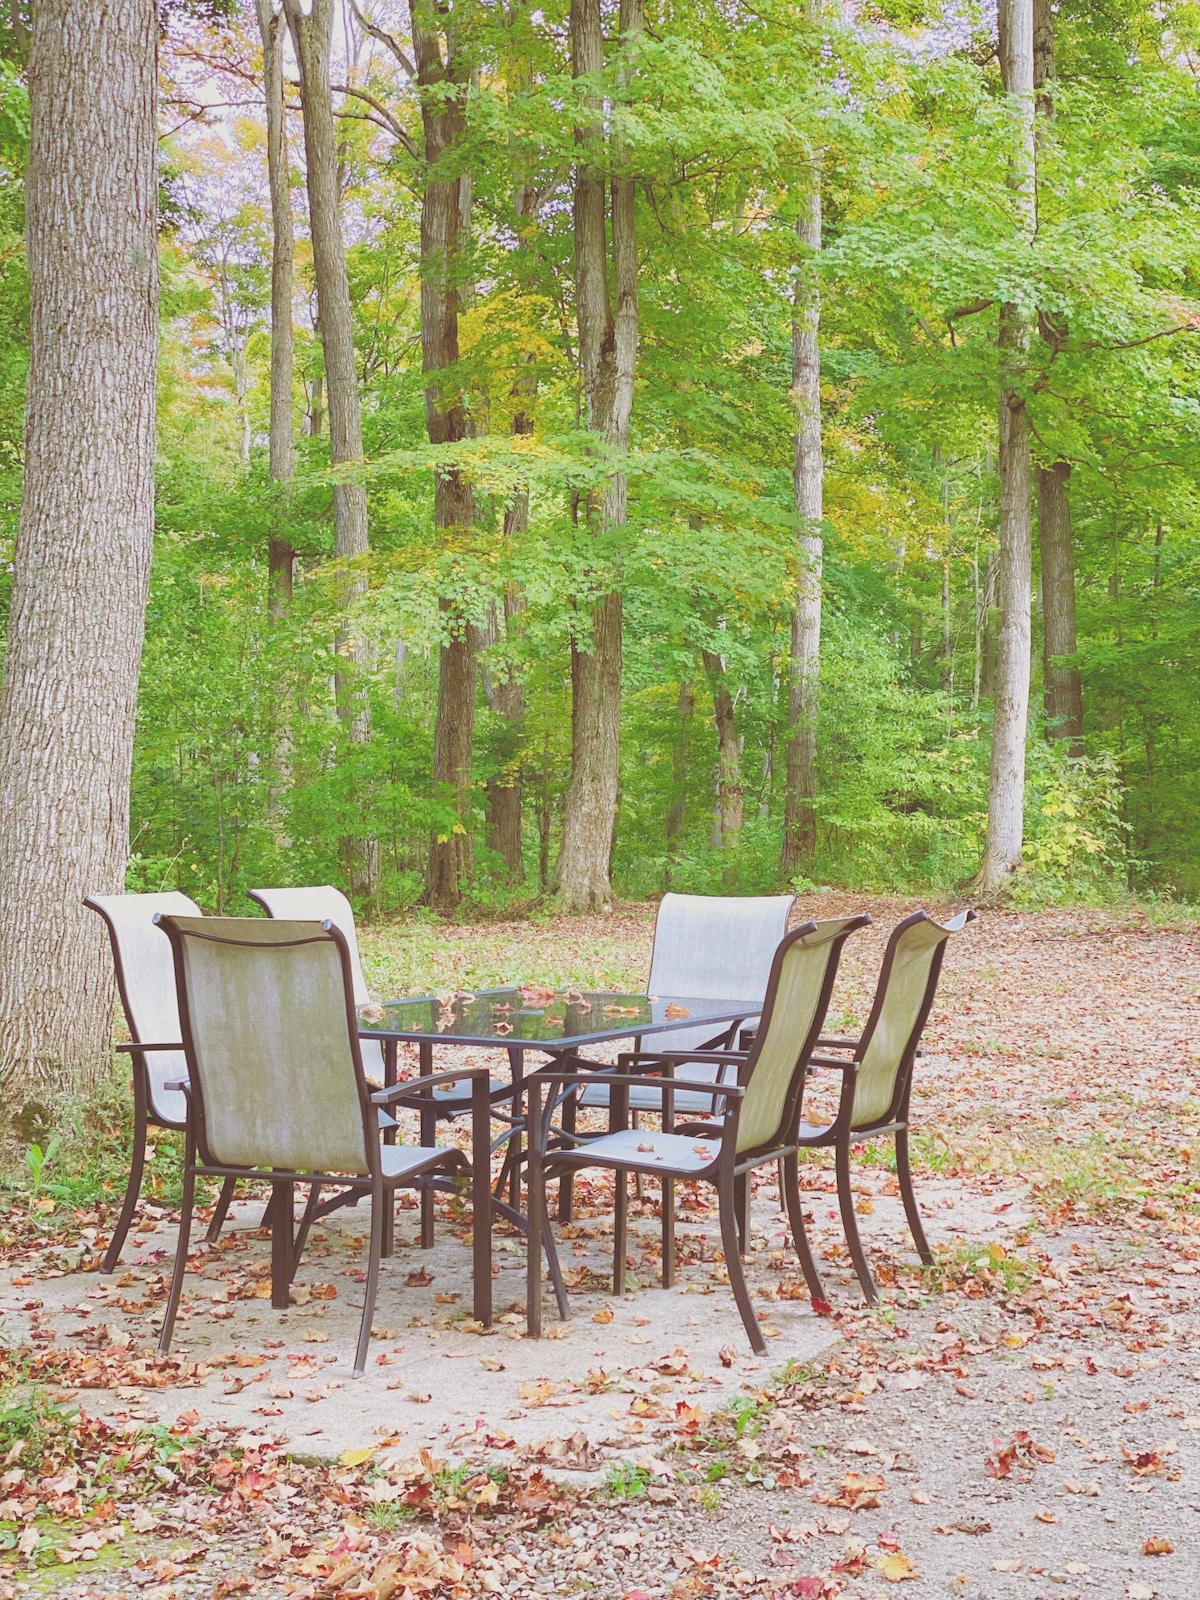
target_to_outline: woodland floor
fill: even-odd
[[[1197,931],[1154,927],[1138,913],[987,913],[951,946],[915,1090],[919,1184],[938,1264],[921,1269],[906,1237],[886,1152],[864,1152],[858,1167],[860,1220],[884,1295],[879,1311],[864,1310],[840,1238],[827,1162],[804,1170],[833,1315],[818,1318],[803,1298],[768,1173],[754,1196],[752,1276],[763,1321],[777,1331],[767,1360],[751,1359],[714,1247],[715,1216],[688,1210],[678,1291],[655,1290],[655,1194],[634,1215],[640,1288],[614,1303],[600,1289],[610,1207],[602,1183],[583,1189],[578,1225],[563,1242],[574,1313],[563,1337],[530,1343],[511,1319],[489,1337],[474,1333],[453,1294],[467,1287],[455,1216],[445,1214],[434,1258],[398,1248],[364,1384],[348,1380],[359,1224],[331,1225],[301,1272],[299,1303],[281,1316],[260,1298],[267,1249],[248,1206],[220,1249],[198,1256],[172,1360],[152,1356],[172,1219],[153,1215],[127,1250],[129,1271],[106,1281],[84,1273],[110,1214],[38,1210],[17,1198],[0,1217],[0,1600],[16,1595],[191,1597],[253,1595],[396,1600],[409,1596],[775,1597],[1194,1600],[1200,1585],[1200,947]],[[457,929],[413,924],[366,935],[367,972],[378,992],[479,985],[513,976],[614,987],[644,980],[653,916],[637,908],[613,918]],[[863,1017],[887,930],[907,904],[828,895],[803,901],[806,916],[869,909],[878,925],[848,945],[830,1019],[838,1030]],[[519,1251],[501,1252],[500,1306],[518,1293]]]

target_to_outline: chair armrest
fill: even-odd
[[[440,1085],[479,1079],[485,1079],[490,1083],[490,1072],[484,1067],[471,1067],[437,1074],[407,1079],[392,1086],[375,1091],[370,1097],[374,1105],[387,1105],[405,1097],[419,1096],[426,1091]]]
[[[728,1099],[739,1099],[744,1096],[745,1087],[741,1085],[725,1085],[703,1081],[636,1075],[622,1073],[608,1075],[608,1085],[611,1091],[615,1087],[647,1087],[662,1091],[666,1088],[676,1087],[688,1090],[702,1088],[705,1094],[722,1096]],[[594,1085],[597,1080],[595,1073],[573,1074],[547,1073],[538,1077],[538,1082],[560,1086],[578,1084]],[[536,1080],[526,1079],[527,1084]]]
[[[617,1065],[618,1074],[624,1071],[622,1063],[627,1061],[640,1063],[668,1063],[675,1065],[691,1062],[714,1063],[725,1065],[738,1063],[745,1057],[745,1052],[729,1050],[698,1050],[693,1051],[628,1053],[619,1055]]]
[[[857,1048],[860,1041],[856,1039],[848,1039],[819,1037],[817,1041],[818,1048],[847,1049],[852,1050]]]
[[[186,1093],[190,1093],[190,1079],[186,1077],[169,1080],[163,1085],[164,1089],[170,1091],[177,1091]]]
[[[119,1053],[140,1054],[144,1053],[172,1051],[178,1053],[183,1051],[182,1042],[166,1043],[150,1043],[146,1044],[126,1042],[118,1044],[113,1048]]]
[[[846,1072],[857,1068],[858,1063],[854,1061],[848,1061],[814,1056],[809,1059],[808,1068],[821,1067],[826,1067]]]

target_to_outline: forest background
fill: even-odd
[[[1004,886],[1017,903],[1199,893],[1200,704],[1195,673],[1200,616],[1199,6],[1126,0],[1035,6],[1036,172],[1027,164],[1032,109],[1006,79],[993,8],[965,3],[727,5],[708,0],[599,6],[465,0],[427,15],[397,0],[289,0],[286,18],[236,0],[166,6],[160,42],[160,338],[155,546],[133,768],[131,890],[178,886],[208,908],[244,912],[248,885],[338,881],[380,915],[424,903],[470,916],[520,907],[557,888],[579,910],[666,890],[763,892],[783,883],[902,891],[965,888],[984,856],[997,688],[1003,687],[1005,489],[997,396],[1028,424],[1034,584],[1022,867]],[[10,31],[0,82],[0,612],[5,616],[21,496],[27,290],[22,221],[28,114],[20,38]],[[348,344],[319,302],[318,275],[344,246]],[[332,116],[331,162],[315,167],[323,94]],[[272,82],[283,110],[268,132]]]

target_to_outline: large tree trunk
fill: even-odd
[[[800,522],[799,548],[800,568],[792,623],[789,714],[782,871],[788,879],[814,854],[816,844],[815,781],[823,561],[823,460],[819,342],[820,300],[814,258],[822,246],[822,207],[819,167],[816,156],[796,227],[803,253],[794,296],[793,327],[792,393],[797,412],[793,468],[794,509]]]
[[[463,96],[470,72],[454,34],[447,31],[444,57],[439,30],[447,24],[429,0],[411,0],[412,29],[422,110],[426,175],[421,216],[421,316],[426,426],[431,445],[453,444],[467,437],[468,423],[460,395],[440,376],[459,363],[459,269],[467,178],[436,175],[437,166],[462,143],[465,133]],[[440,607],[447,638],[440,649],[438,705],[434,750],[434,783],[449,793],[456,819],[452,829],[433,834],[427,873],[427,893],[432,908],[446,914],[458,906],[470,860],[471,773],[475,711],[476,661],[472,628],[453,602],[444,599]],[[475,504],[469,480],[458,468],[438,472],[435,482],[434,525],[440,531],[460,533],[475,523]]]
[[[341,225],[337,143],[330,84],[333,0],[312,0],[306,15],[300,0],[284,0],[284,7],[295,48],[300,73],[310,225],[329,422],[331,464],[335,467],[361,462],[363,455],[361,413],[354,351],[352,310]],[[369,552],[366,491],[363,485],[342,479],[333,488],[337,557],[348,569],[342,600],[348,614],[367,591],[367,579],[360,562]],[[364,677],[369,661],[369,646],[349,618],[338,639],[338,654],[344,666],[337,676],[338,713],[352,744],[367,744],[371,736],[370,704]],[[373,896],[378,883],[379,853],[376,839],[360,838],[342,841],[351,890],[364,896]]]
[[[702,656],[713,698],[714,719],[717,737],[717,792],[721,845],[725,850],[734,847],[742,830],[744,815],[744,792],[741,769],[741,750],[736,724],[734,700],[729,691],[723,659],[714,652],[703,650]]]
[[[1071,516],[1068,488],[1070,465],[1061,461],[1038,472],[1038,530],[1042,579],[1044,686],[1047,733],[1052,740],[1069,739],[1071,755],[1083,755],[1083,709],[1079,668],[1062,664],[1062,658],[1072,656],[1076,649],[1075,576]]]
[[[1061,658],[1074,654],[1076,647],[1075,598],[1075,570],[1069,489],[1070,463],[1061,460],[1038,471],[1037,514],[1043,612],[1043,658],[1044,698],[1048,737],[1052,740],[1068,739],[1072,756],[1084,754],[1081,680],[1078,668],[1059,665]],[[1054,22],[1051,0],[1034,0],[1033,22],[1034,80],[1039,149],[1054,121],[1055,107],[1052,87],[1057,77]],[[1067,331],[1065,323],[1041,318],[1045,340],[1052,346],[1063,343]]]
[[[1032,318],[1022,306],[1011,302],[1001,307],[999,337],[999,591],[1000,613],[987,834],[983,861],[976,882],[981,893],[997,893],[1020,863],[1023,839],[1025,758],[1030,677],[1032,524],[1030,435],[1026,396]],[[1012,100],[1019,131],[1009,180],[1020,233],[1031,242],[1036,228],[1036,175],[1033,58],[1033,0],[1001,0],[999,9],[1001,65],[1005,90]]]
[[[686,826],[691,737],[695,703],[694,686],[688,679],[679,683],[677,711],[676,739],[673,757],[670,802],[666,824],[666,851],[668,863],[664,878],[664,889],[669,889],[671,868],[678,855],[678,845]]]
[[[90,9],[64,0],[39,0],[29,68],[30,140],[27,182],[27,243],[31,323],[23,498],[0,714],[0,1104],[17,1109],[38,1094],[54,1096],[95,1079],[106,1061],[112,1026],[112,977],[102,927],[80,904],[86,894],[121,892],[129,854],[129,778],[153,526],[157,325],[156,9],[152,0],[124,0],[98,26]]]
[[[600,105],[593,100],[576,136],[579,148],[573,207],[579,356],[589,429],[611,447],[626,448],[632,403],[638,336],[637,265],[634,183],[623,167],[626,153],[614,145],[612,187],[612,257],[616,304],[615,317],[609,302],[605,215],[604,140]],[[591,615],[590,628],[572,643],[572,772],[566,800],[557,889],[567,911],[608,910],[612,903],[610,872],[619,782],[622,654],[622,596],[616,590],[604,596]],[[570,22],[573,76],[594,75],[603,70],[603,38],[599,0],[572,0]],[[612,475],[604,492],[588,497],[587,518],[592,529],[621,527],[626,522],[626,479],[620,473]],[[642,0],[621,0],[619,23],[624,48],[635,41],[643,26]]]

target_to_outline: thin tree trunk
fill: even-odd
[[[273,12],[270,0],[254,0],[263,48],[267,141],[267,158],[272,227],[269,475],[272,482],[286,486],[294,480],[296,463],[293,414],[294,348],[292,309],[294,261],[294,234],[290,191],[283,81],[283,35],[286,24],[282,14]],[[276,512],[276,524],[268,545],[268,601],[271,618],[278,619],[291,607],[295,551],[285,535],[284,504]]]
[[[109,9],[100,27],[90,9],[64,0],[39,0],[29,63],[30,137],[26,186],[30,332],[23,496],[0,712],[0,1105],[17,1110],[38,1094],[51,1098],[96,1079],[107,1059],[112,1027],[112,976],[101,926],[80,904],[86,894],[121,892],[129,850],[129,782],[153,526],[158,273],[157,248],[156,8],[151,0],[130,0]]]
[[[743,826],[744,794],[741,767],[741,748],[736,726],[735,705],[727,685],[724,662],[719,654],[703,649],[702,657],[711,688],[717,738],[718,810],[722,848],[729,849],[736,845]]]
[[[815,151],[796,226],[801,252],[793,304],[792,347],[792,395],[797,413],[793,466],[794,509],[800,522],[799,547],[800,568],[793,614],[789,690],[789,741],[787,746],[782,871],[785,879],[795,875],[802,863],[812,859],[816,846],[815,782],[823,569],[823,450],[820,387],[820,298],[815,259],[822,248],[822,198],[819,154]],[[806,15],[811,24],[820,20],[820,0],[806,0]]]
[[[427,433],[432,446],[450,445],[467,437],[468,424],[456,377],[444,377],[459,361],[458,320],[463,222],[466,212],[465,177],[447,177],[437,171],[462,143],[466,133],[463,98],[470,74],[466,59],[452,31],[447,31],[444,56],[440,31],[448,25],[430,0],[411,0],[412,29],[422,110],[426,175],[421,216],[421,324]],[[433,833],[427,872],[427,892],[431,907],[446,914],[459,905],[470,862],[471,775],[476,691],[476,658],[472,628],[452,600],[442,600],[441,611],[446,637],[440,649],[438,701],[434,749],[434,782],[450,798],[456,819],[452,829]],[[460,469],[439,470],[435,481],[434,524],[439,533],[461,532],[474,526],[476,512],[470,481]]]
[[[330,84],[333,0],[312,0],[306,15],[300,0],[283,0],[299,66],[312,249],[329,418],[331,464],[335,467],[361,462],[363,455],[361,412],[354,352],[352,312],[341,225],[337,143]],[[336,686],[338,713],[352,745],[365,745],[371,738],[370,702],[363,678],[369,663],[369,644],[357,632],[350,614],[368,587],[361,560],[369,553],[366,491],[362,485],[341,478],[333,487],[337,559],[349,569],[342,593],[347,619],[336,644],[340,663]],[[379,868],[378,842],[362,837],[343,841],[351,890],[368,897],[376,892]]]
[[[588,427],[610,447],[627,447],[638,341],[637,260],[634,182],[622,169],[626,153],[614,144],[612,181],[612,257],[616,312],[609,303],[606,237],[603,123],[599,103],[592,97],[587,118],[577,132],[578,155],[573,206],[579,351]],[[587,635],[572,641],[572,771],[566,802],[557,882],[562,904],[567,911],[608,910],[612,903],[610,872],[619,784],[622,653],[622,596],[616,589],[601,598],[592,615]],[[595,75],[603,70],[603,38],[599,0],[571,0],[570,24],[573,76]],[[622,527],[626,520],[626,479],[617,472],[602,493],[588,496],[588,525],[596,530]],[[621,0],[619,23],[624,50],[635,44],[643,26],[642,0]]]
[[[999,401],[1000,548],[999,577],[1000,619],[986,845],[976,884],[981,893],[995,894],[1020,863],[1023,839],[1025,758],[1030,677],[1032,530],[1030,435],[1026,393],[1032,327],[1029,313],[1016,303],[1001,306],[999,338]],[[1033,63],[1033,0],[1001,0],[999,10],[1001,63],[1005,90],[1011,98],[1019,132],[1009,180],[1022,237],[1031,242],[1036,228],[1036,169]]]
[[[670,802],[666,824],[666,849],[668,864],[664,879],[664,888],[669,889],[671,868],[678,855],[678,844],[686,826],[691,737],[695,703],[694,685],[687,679],[680,681],[678,692],[676,737],[673,757]]]

